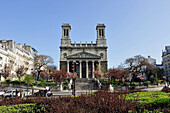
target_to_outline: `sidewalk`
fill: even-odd
[[[68,91],[70,90],[65,90],[61,91],[51,91],[53,92],[53,96],[72,96],[72,90]],[[91,90],[93,91],[85,90],[76,90],[76,95],[86,94],[90,94],[95,92],[98,90]]]
[[[149,91],[161,91],[165,85],[161,85],[157,86],[156,85],[152,85],[150,86],[147,88],[148,87],[143,88],[139,88],[142,90]]]

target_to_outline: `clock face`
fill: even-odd
[[[67,44],[67,40],[65,40],[65,44]]]
[[[100,41],[101,44],[104,44],[104,41]]]

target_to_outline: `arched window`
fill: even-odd
[[[64,36],[68,36],[68,31],[69,33],[68,29],[64,29]]]

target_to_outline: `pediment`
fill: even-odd
[[[102,57],[91,53],[85,52],[79,52],[81,53],[77,53],[72,55],[67,56],[68,59],[100,59]]]

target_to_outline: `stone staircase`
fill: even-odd
[[[78,78],[80,79],[76,79],[75,85],[75,89],[78,90],[97,90],[98,88],[97,84],[94,78],[86,79],[88,78]]]

